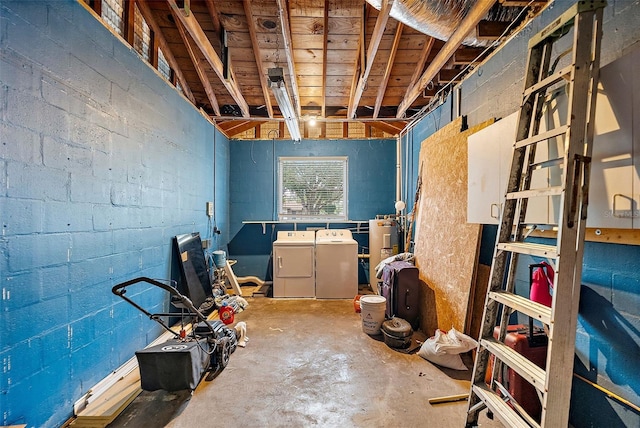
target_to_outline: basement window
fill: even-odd
[[[348,219],[347,206],[348,184],[348,157],[280,157],[279,161],[278,174],[278,220],[320,220],[324,221]]]
[[[158,49],[158,66],[157,68],[160,73],[167,81],[171,82],[171,70],[170,66],[163,53],[161,49]]]
[[[134,33],[133,48],[148,62],[150,62],[151,42],[151,32],[136,3],[135,7],[134,18]]]
[[[124,0],[102,0],[101,11],[101,16],[105,22],[119,34],[124,37]]]

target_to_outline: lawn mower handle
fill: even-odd
[[[214,329],[205,316],[195,307],[190,299],[179,292],[175,287],[147,277],[139,277],[118,284],[112,287],[112,293],[120,297],[142,312],[151,319],[158,321],[164,328],[173,333],[177,334],[172,330],[163,322],[157,317],[165,314],[153,314],[147,311],[125,295],[127,287],[140,282],[144,282],[160,288],[168,292],[173,296],[176,296],[179,300],[187,309],[190,315],[195,315],[199,321],[203,321],[210,329],[213,333]],[[176,313],[175,315],[180,315]]]

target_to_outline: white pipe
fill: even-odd
[[[401,162],[402,158],[401,141],[400,135],[396,139],[396,197],[395,202],[402,200],[402,167]],[[395,213],[399,214],[399,210]]]

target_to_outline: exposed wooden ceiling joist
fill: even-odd
[[[220,116],[220,110],[217,98],[205,69],[201,53],[182,25],[175,16],[175,12],[172,10],[172,14],[176,20],[177,27],[196,71],[199,77],[209,101],[214,111],[216,116]]]
[[[141,13],[147,24],[155,34],[156,40],[167,62],[175,74],[176,78],[180,85],[185,95],[191,102],[195,104],[195,98],[185,77],[174,56],[172,51],[169,47],[161,28],[157,23],[148,5],[145,1],[139,1],[138,6]]]
[[[218,12],[215,5],[215,0],[205,0],[207,8],[209,12],[209,15],[212,21],[212,24],[214,31],[219,32],[221,27],[220,21],[218,16]]]
[[[366,122],[371,126],[381,130],[389,134],[394,135],[398,134],[403,130],[406,125],[406,122],[384,122],[380,121],[378,122],[374,121],[372,122]]]
[[[407,123],[402,117],[417,118],[412,112],[423,112],[438,91],[458,80],[466,65],[479,63],[504,40],[507,33],[519,29],[549,2],[534,0],[535,7],[527,0],[477,0],[464,19],[451,28],[451,35],[447,41],[433,38],[390,16],[389,11],[395,0],[382,0],[380,12],[365,0],[134,0],[153,33],[153,46],[159,46],[173,72],[171,79],[198,109],[215,116],[215,122],[221,129],[249,139],[241,130],[256,128],[256,138],[260,138],[260,124],[266,121],[284,132],[284,122],[275,123],[278,112],[267,78],[269,68],[281,67],[297,114],[301,118],[315,116],[331,121],[344,121],[347,137],[350,121],[364,122],[366,132],[373,130],[397,135]],[[477,32],[474,36],[488,45],[488,49],[463,46],[462,42],[476,27]],[[131,33],[132,24],[125,16],[127,32]],[[156,65],[155,54],[152,50],[149,61]],[[100,10],[100,1],[93,4],[94,11]],[[319,139],[316,132],[308,133]]]
[[[329,19],[329,2],[325,1],[324,7],[323,38],[323,58],[322,81],[322,98],[321,113],[321,117],[326,117],[327,83],[328,52]]]
[[[193,14],[186,15],[183,9],[179,8],[175,0],[166,0],[174,14],[184,26],[202,52],[222,83],[236,102],[244,117],[250,117],[249,108],[237,84],[232,80],[225,79],[224,66],[218,55],[211,44],[199,23],[198,23]]]
[[[433,79],[441,68],[445,65],[470,31],[476,27],[497,0],[478,0],[459,25],[446,43],[429,65],[427,69],[417,83],[408,89],[407,94],[398,107],[396,117],[400,118],[404,116],[410,106]]]
[[[289,14],[286,2],[285,0],[276,0],[277,2],[280,24],[284,41],[285,54],[289,70],[289,75],[294,107],[296,109],[298,117],[301,117],[300,96],[297,83],[297,77],[294,59],[293,58],[291,36],[291,32],[289,20]]]
[[[420,56],[413,73],[409,84],[408,89],[412,88],[414,86],[424,70],[425,66],[434,44],[435,39],[429,36],[425,36],[426,38]]]
[[[272,104],[267,83],[267,76],[262,67],[262,59],[260,55],[260,45],[258,41],[257,34],[254,22],[251,0],[243,0],[243,5],[247,21],[248,21],[248,27],[253,49],[252,49],[256,63],[256,65],[260,75],[260,83],[264,98],[265,106],[266,109],[270,118],[274,117]]]
[[[219,126],[228,137],[232,137],[238,134],[246,131],[267,122],[265,121],[244,120],[240,121],[233,121],[220,123]]]
[[[363,93],[377,53],[380,42],[384,34],[385,29],[394,0],[383,0],[382,4],[367,51],[366,60],[362,74],[359,77],[353,97],[350,101],[347,118],[351,119],[355,116],[355,112],[360,102]]]
[[[396,55],[402,34],[404,26],[402,23],[398,23],[395,34],[393,43],[382,80],[379,87],[375,105],[374,109],[373,118],[377,118],[386,92],[388,83],[395,60]]]

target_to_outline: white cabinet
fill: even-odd
[[[468,148],[468,194],[467,223],[498,224],[502,211],[508,178],[510,171],[519,112],[515,112],[483,129],[469,136],[467,140]],[[547,201],[538,201],[534,204],[530,204],[525,221],[532,223],[547,223]],[[532,187],[545,187],[547,178],[535,172],[532,179]],[[536,159],[541,158],[545,154],[537,152]]]
[[[640,96],[637,92],[640,88],[633,70],[640,64],[640,50],[636,49],[634,54],[624,56],[602,68],[600,72],[600,83],[598,88],[590,186],[590,194],[587,227],[625,228],[639,227],[640,218],[634,219],[634,210],[636,214],[639,200],[637,187],[634,194],[634,181],[638,183],[638,170],[640,164],[634,161],[634,104]],[[640,122],[635,122],[636,132],[640,136]],[[636,156],[638,150],[636,141]]]
[[[640,48],[601,68],[596,105],[587,226],[607,228],[640,228],[640,80],[634,74],[634,70],[640,70]],[[511,159],[511,146],[515,138],[517,112],[468,137],[468,206],[467,221],[471,223],[497,224],[500,210],[496,207],[503,202]],[[550,95],[544,108],[540,132],[560,126],[567,123],[566,112],[567,95],[561,90]],[[559,196],[530,200],[526,223],[556,224],[559,214]],[[531,188],[539,188],[561,184],[563,169],[558,165],[533,171]],[[556,138],[537,145],[536,162],[562,156],[564,151],[563,138]]]
[[[469,136],[467,140],[468,148],[468,192],[467,223],[498,224],[507,183],[518,116],[516,112]]]

